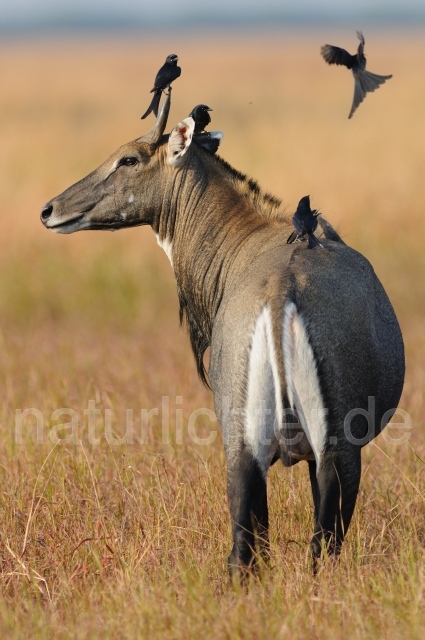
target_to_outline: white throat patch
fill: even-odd
[[[164,251],[168,258],[172,267],[173,267],[172,252],[172,242],[165,238],[161,240],[158,234],[154,233],[155,236],[158,244]]]

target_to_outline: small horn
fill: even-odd
[[[169,113],[170,109],[171,99],[171,85],[158,115],[155,123],[151,129],[146,135],[140,138],[152,145],[157,145],[162,136],[166,127]]]

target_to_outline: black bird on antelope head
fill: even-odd
[[[314,234],[318,224],[317,219],[318,215],[320,215],[318,210],[311,210],[309,196],[304,196],[299,202],[297,210],[293,216],[292,220],[295,230],[289,237],[287,241],[288,245],[294,242],[304,240],[306,235],[308,236],[308,248],[311,249],[317,246],[322,246],[321,244]]]
[[[205,128],[210,124],[211,118],[208,112],[212,111],[212,109],[206,105],[202,104],[198,104],[192,110],[188,117],[192,117],[195,123],[194,134],[200,134],[205,132]]]
[[[361,31],[357,31],[357,36],[360,41],[356,55],[352,55],[342,48],[327,44],[321,47],[321,53],[325,61],[329,64],[343,65],[352,71],[355,82],[353,103],[348,117],[351,119],[356,109],[364,99],[367,93],[375,91],[378,87],[393,76],[391,75],[378,75],[366,70],[366,59],[364,52],[365,39]]]
[[[152,111],[156,117],[157,116],[162,92],[167,88],[169,88],[172,82],[178,78],[181,74],[181,68],[177,65],[178,61],[178,56],[175,54],[171,54],[167,56],[164,64],[157,73],[154,83],[154,87],[151,91],[154,95],[150,104],[147,110],[141,118],[141,119],[145,119]]]

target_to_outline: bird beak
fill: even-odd
[[[212,108],[208,108],[207,111],[213,111],[213,109]]]

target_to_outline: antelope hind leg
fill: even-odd
[[[310,463],[310,477],[315,508],[315,522],[314,533],[311,543],[313,559],[313,571],[317,571],[318,561],[324,553],[331,556],[338,556],[354,510],[360,481],[361,465],[360,447],[352,445],[342,450],[328,450],[322,455],[318,467],[315,462]]]

